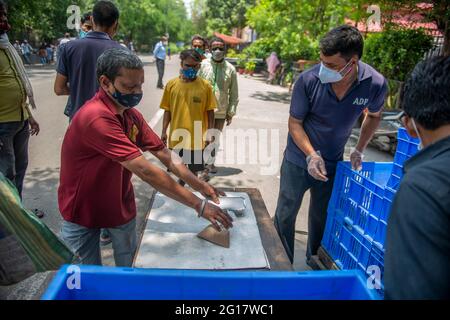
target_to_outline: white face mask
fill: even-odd
[[[419,144],[418,150],[422,150],[424,148],[423,144],[423,140],[421,138],[415,122],[414,118],[411,118],[411,121],[415,131],[420,141],[420,146]]]
[[[323,84],[328,83],[333,83],[341,81],[348,73],[351,69],[346,73],[342,74],[343,70],[345,70],[351,62],[351,59],[340,71],[336,71],[327,67],[321,61],[321,64],[319,72],[319,76],[320,80]]]

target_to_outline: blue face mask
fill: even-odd
[[[115,91],[112,95],[112,96],[118,103],[127,108],[132,108],[138,105],[140,102],[143,96],[143,94],[123,94],[114,87]]]
[[[82,30],[80,30],[79,35],[80,40],[81,39],[86,37],[88,33],[89,32],[86,32]]]
[[[196,78],[197,76],[198,71],[191,67],[187,69],[181,69],[181,72],[184,77],[191,80]]]
[[[327,67],[321,62],[319,73],[319,76],[320,80],[323,84],[328,83],[333,83],[341,81],[348,73],[351,69],[344,74],[341,73],[348,67],[348,66],[351,62],[350,60],[340,71],[336,71]]]

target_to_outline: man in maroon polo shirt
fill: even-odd
[[[168,174],[145,159],[141,152],[149,151],[176,175],[187,183],[194,189],[218,203],[219,192],[212,186],[197,179],[183,164],[180,158],[169,150],[148,125],[139,111],[133,108],[141,101],[144,78],[143,65],[139,58],[128,50],[114,48],[106,51],[99,57],[97,64],[97,76],[100,88],[96,95],[79,110],[71,122],[64,139],[62,147],[60,182],[58,193],[59,208],[64,220],[61,232],[62,238],[79,257],[82,264],[101,264],[99,240],[101,228],[107,228],[111,235],[116,266],[131,266],[136,246],[136,207],[131,178],[133,173],[162,193],[196,210],[199,216],[208,220],[219,230],[219,223],[226,228],[232,227],[232,218],[217,207],[202,200],[173,180]]]

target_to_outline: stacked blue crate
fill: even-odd
[[[369,162],[363,163],[363,169],[359,172],[352,170],[349,162],[338,163],[332,196],[329,203],[327,222],[322,243],[323,247],[333,259],[338,267],[342,269],[359,269],[365,272],[368,276],[372,276],[373,266],[377,266],[381,274],[379,294],[383,294],[382,276],[384,263],[384,246],[386,235],[387,223],[392,202],[401,179],[403,163],[418,151],[419,141],[408,136],[405,129],[401,128],[398,134],[398,145],[396,155],[393,163],[383,163]]]

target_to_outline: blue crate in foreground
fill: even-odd
[[[218,272],[210,271],[139,269],[92,266],[79,266],[79,279],[80,289],[69,289],[66,283],[76,284],[75,275],[69,266],[63,266],[58,272],[41,299],[46,300],[179,300],[295,300],[375,300],[379,299],[374,290],[368,289],[365,275],[358,270],[340,271],[289,272],[260,272],[230,271]]]
[[[362,171],[359,172],[352,170],[350,162],[340,162],[337,167],[332,196],[329,203],[328,210],[328,217],[323,239],[322,244],[329,252],[331,240],[337,237],[339,240],[340,234],[333,229],[339,228],[335,224],[343,224],[344,220],[366,238],[372,241],[376,235],[379,222],[382,217],[387,216],[390,208],[388,203],[385,198],[385,194],[386,184],[390,176],[394,164],[390,163],[364,162]]]

